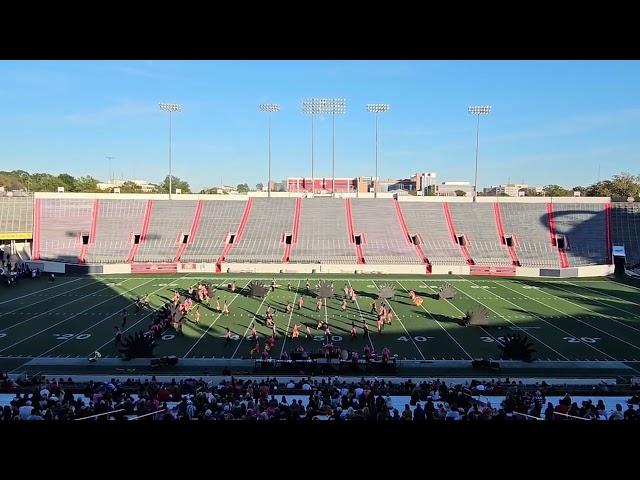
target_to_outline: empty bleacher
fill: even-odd
[[[96,234],[95,243],[89,246],[86,258],[87,262],[112,263],[125,263],[131,250],[133,239],[133,235],[141,233],[147,200],[116,200],[107,199],[99,201],[99,205],[96,226]]]
[[[156,200],[153,204],[153,208],[147,233],[140,245],[135,256],[135,262],[172,262],[182,241],[182,234],[189,232],[195,214],[196,206],[196,201],[184,201]]]
[[[514,235],[516,240],[515,250],[522,266],[559,268],[560,262],[557,248],[551,245],[550,234],[546,207],[546,203],[513,203],[505,202],[500,204],[505,235]]]
[[[252,205],[250,215],[243,231],[240,241],[236,243],[226,256],[226,262],[247,263],[256,262],[277,263],[282,261],[285,245],[283,238],[284,233],[292,233],[295,199],[291,198],[255,198]]]
[[[364,234],[365,240],[362,244],[362,250],[366,263],[373,264],[418,264],[422,263],[421,259],[417,256],[414,248],[405,239],[400,226],[392,199],[352,199],[352,214],[354,231],[354,235]]]
[[[620,245],[625,247],[625,264],[627,268],[635,268],[640,266],[640,203],[629,203],[617,202],[612,204],[612,239],[614,245]]]
[[[554,204],[554,220],[556,236],[565,235],[568,246],[566,252],[571,266],[577,266],[601,264],[607,263],[606,213],[604,204],[580,203]]]
[[[196,200],[151,200],[141,199],[39,198],[39,258],[77,263],[82,251],[88,263],[124,263],[135,252],[134,262],[171,263],[181,251],[180,262],[215,263],[224,251],[229,236],[237,232],[247,205],[247,200],[203,199],[198,230],[181,250],[182,235],[190,232],[198,204]],[[350,241],[345,199],[317,198],[301,198],[297,241],[291,244],[288,260],[292,263],[356,264],[356,244]],[[231,263],[281,263],[286,250],[285,234],[293,234],[296,198],[254,198],[241,235],[227,250],[225,261]],[[392,199],[369,199],[355,198],[350,201],[353,233],[362,235],[360,247],[367,264],[421,264],[421,259],[411,243],[407,242]],[[606,230],[607,222],[605,203],[553,203],[555,236],[567,239],[566,256],[570,267],[607,263],[608,252]],[[557,268],[561,265],[558,248],[552,245],[546,203],[505,202],[500,204],[505,236],[514,236],[514,249],[522,266]],[[511,266],[508,248],[500,242],[492,203],[448,203],[457,235],[466,235],[468,252],[478,266]],[[465,257],[451,237],[441,202],[403,201],[399,203],[409,235],[418,235],[425,255],[433,265],[466,265]],[[626,246],[627,266],[640,265],[640,204],[618,203],[611,206],[612,243]],[[0,232],[33,231],[33,198],[0,197]],[[133,248],[133,237],[142,233],[148,201],[152,204],[146,235],[137,248]],[[95,240],[83,248],[82,236],[91,233],[93,205],[98,209],[95,219]]]
[[[31,233],[33,228],[33,208],[34,204],[33,197],[29,196],[21,197],[12,197],[2,196],[0,199],[0,233],[26,232]]]
[[[181,258],[182,262],[195,262],[212,263],[216,261],[224,250],[226,237],[231,233],[235,233],[241,221],[245,207],[247,201],[228,200],[204,201],[200,218],[198,233],[194,237],[193,242],[188,244]]]
[[[494,207],[492,203],[480,203],[466,204],[451,202],[449,206],[457,235],[465,235],[467,248],[476,265],[501,266],[512,266],[512,261],[506,247],[501,243],[495,221]]]
[[[466,265],[466,261],[459,248],[453,241],[449,233],[447,223],[442,210],[442,203],[404,202],[400,203],[410,235],[419,235],[424,243],[421,246],[430,263],[436,265]]]
[[[344,200],[331,198],[302,199],[298,240],[297,244],[292,246],[290,258],[290,263],[345,263],[352,264],[356,263],[355,246],[349,242]]]
[[[91,227],[93,199],[40,199],[40,259],[77,263],[82,246],[82,234],[88,234]]]

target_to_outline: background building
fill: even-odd
[[[356,192],[358,188],[358,178],[335,178],[335,190],[332,189],[333,183],[333,178],[317,178],[313,179],[304,177],[289,177],[287,180],[287,192],[305,192],[328,193],[334,191],[337,193],[343,193]]]
[[[421,173],[419,172],[414,175],[415,187],[418,196],[425,195],[435,195],[437,189],[436,178],[436,173],[431,172],[427,172]]]
[[[458,182],[454,181],[452,182],[443,182],[437,186],[437,196],[459,196],[456,192],[460,191],[465,194],[460,196],[473,196],[473,185],[469,182]]]
[[[97,183],[98,190],[110,190],[117,187],[122,187],[125,183],[130,182],[135,184],[141,188],[141,193],[147,193],[154,192],[157,187],[156,185],[148,183],[147,181],[141,180],[112,180],[114,181]]]

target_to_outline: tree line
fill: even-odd
[[[44,173],[29,173],[23,170],[14,170],[12,171],[0,171],[0,186],[4,186],[6,190],[20,190],[50,192],[55,192],[60,187],[64,187],[65,192],[82,192],[86,193],[105,192],[111,192],[113,189],[99,190],[97,186],[100,181],[90,176],[75,177],[66,173],[55,175]],[[627,172],[623,172],[608,179],[600,181],[586,187],[582,186],[576,186],[572,188],[565,188],[556,184],[546,185],[543,189],[543,196],[560,197],[574,196],[574,191],[579,191],[581,196],[598,197],[640,198],[640,175],[633,175]],[[181,189],[182,193],[192,193],[188,182],[172,175],[172,189]],[[119,187],[121,193],[143,193],[141,187],[133,182],[128,181]],[[158,183],[150,193],[169,193],[169,176],[167,175],[162,181]],[[245,193],[249,191],[248,184],[239,184],[236,188],[239,193]],[[542,196],[533,189],[526,189],[526,196]],[[217,193],[217,189],[203,189],[199,193]],[[263,186],[259,184],[258,189]]]
[[[63,187],[66,192],[81,192],[86,193],[107,192],[113,192],[113,188],[102,190],[97,187],[100,181],[91,176],[85,176],[75,177],[66,173],[55,175],[47,173],[29,173],[23,170],[15,170],[11,171],[0,171],[0,186],[4,186],[6,190],[20,190],[44,192],[57,192],[59,187]],[[191,193],[190,184],[186,181],[182,180],[178,177],[172,175],[172,190],[181,189],[182,193]],[[127,181],[119,187],[121,193],[143,193],[141,186],[131,181]],[[153,186],[153,190],[145,193],[169,193],[169,176],[167,175],[162,181]]]

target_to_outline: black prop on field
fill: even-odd
[[[515,334],[506,336],[502,344],[503,345],[497,345],[501,352],[500,358],[506,360],[519,360],[527,362],[530,362],[534,360],[533,356],[536,351],[526,335],[522,336],[519,332]]]
[[[395,295],[395,289],[392,285],[384,284],[386,285],[381,285],[377,293],[378,297],[378,299],[392,299]]]
[[[121,344],[118,350],[123,354],[125,359],[144,358],[150,358],[154,356],[153,351],[157,344],[154,338],[139,331],[132,335],[128,335]]]
[[[268,290],[266,286],[260,282],[256,281],[252,281],[249,285],[249,296],[254,297],[258,297],[262,298],[266,296]]]
[[[451,285],[447,284],[446,284],[439,289],[438,294],[438,298],[440,299],[444,299],[449,300],[455,298],[456,294],[456,290]]]
[[[315,293],[318,298],[332,298],[334,295],[334,289],[331,283],[327,281],[320,281],[316,288]]]
[[[489,311],[485,308],[478,308],[470,311],[467,311],[464,317],[459,321],[462,326],[489,326]]]

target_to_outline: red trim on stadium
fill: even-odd
[[[153,200],[148,200],[145,207],[145,211],[139,239],[139,244],[133,244],[131,249],[129,255],[127,262],[132,264],[135,260],[135,256],[140,244],[145,240],[148,230],[153,207]],[[134,236],[135,238],[135,231]]]
[[[500,241],[500,243],[506,247],[511,258],[513,266],[519,266],[519,261],[517,255],[513,246],[508,246],[506,240],[506,236],[502,219],[501,214],[500,206],[498,202],[494,202],[494,210],[496,225]]]
[[[394,198],[394,206],[396,211],[398,222],[400,226],[404,236],[407,243],[413,246],[416,253],[420,259],[427,267],[426,272],[431,274],[432,268],[431,264],[425,254],[420,245],[417,245],[413,242],[403,214],[400,204],[397,198]]]
[[[293,245],[297,242],[299,225],[300,221],[301,205],[301,198],[297,197],[295,201],[293,217],[293,221],[291,233],[291,244],[285,244],[284,255],[283,253],[282,263],[288,263]],[[282,240],[283,242],[286,238],[286,233],[283,233]]]
[[[41,212],[41,200],[36,198],[34,208],[34,224],[33,247],[32,256],[33,260],[40,260],[40,239],[41,237],[40,232],[41,224],[40,226]]]
[[[99,211],[99,199],[94,199],[92,206],[91,223],[88,238],[88,245],[82,245],[79,257],[79,263],[85,263],[89,245],[95,243],[96,230],[97,222]],[[80,239],[82,242],[82,233]]]
[[[188,235],[187,243],[182,243],[182,234],[179,235],[180,244],[177,251],[173,261],[175,262],[179,262],[188,244],[193,243],[193,238],[196,234],[198,230],[199,226],[200,217],[202,212],[203,206],[203,200],[196,201],[197,202],[193,220]]]
[[[552,246],[557,247],[557,243],[555,230],[555,226],[553,205],[550,201],[547,205],[547,211],[551,242]],[[568,268],[569,264],[568,259],[566,253],[563,249],[558,248],[558,252],[560,261],[560,268]]]
[[[475,264],[466,246],[458,243],[457,235],[449,207],[448,202],[444,201],[442,205],[444,214],[452,240],[459,248],[466,261],[470,266]]]
[[[347,198],[344,203],[348,230],[349,240],[355,247],[357,262],[359,264],[364,264],[365,260],[361,246],[355,244],[355,235],[353,223],[353,217],[352,212],[351,199]]]
[[[227,255],[234,245],[238,243],[242,237],[243,232],[249,217],[250,213],[253,203],[253,198],[251,197],[246,201],[244,212],[237,230],[236,231],[233,243],[227,243],[223,251],[219,257],[216,262],[216,272],[219,273],[221,272],[221,265]]]
[[[606,257],[608,265],[613,263],[612,254],[612,220],[611,216],[612,212],[610,203],[605,203],[605,217],[606,225],[605,223],[606,233],[606,241],[607,255]]]

